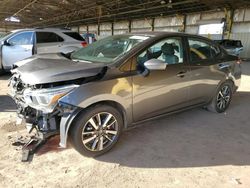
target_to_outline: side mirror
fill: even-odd
[[[164,63],[163,61],[156,59],[151,59],[147,61],[144,63],[144,66],[149,70],[165,70],[167,66],[167,63]]]
[[[9,40],[5,40],[3,44],[3,45],[7,46],[11,46],[11,44],[7,41]]]

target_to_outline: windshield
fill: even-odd
[[[71,55],[71,59],[76,60],[81,60],[98,62],[105,63],[111,63],[118,58],[124,54],[129,51],[137,44],[149,38],[149,37],[145,36],[129,35],[119,35],[117,36],[111,36],[100,40],[91,44],[90,45],[75,52]]]

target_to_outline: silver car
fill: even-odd
[[[38,135],[43,135],[43,140],[55,134],[60,134],[60,146],[66,148],[68,137],[77,151],[86,156],[98,156],[108,151],[115,145],[124,129],[151,119],[196,107],[205,107],[212,111],[220,113],[227,109],[234,93],[239,86],[241,75],[240,62],[236,56],[232,56],[211,40],[198,36],[178,33],[152,32],[153,33],[127,34],[107,37],[73,53],[67,57],[57,54],[50,54],[34,57],[18,64],[20,66],[12,71],[13,75],[10,83],[11,95],[17,104],[19,117],[25,120],[29,131],[36,130]]]
[[[38,28],[36,29],[26,29],[16,30],[11,32],[4,37],[0,39],[0,72],[4,70],[5,71],[9,71],[12,67],[15,62],[22,60],[31,56],[35,54],[54,53],[60,52],[64,53],[68,53],[76,50],[86,45],[85,40],[76,32],[66,29],[44,28]]]

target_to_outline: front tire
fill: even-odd
[[[219,87],[215,95],[210,103],[207,107],[209,111],[215,112],[218,113],[222,113],[226,111],[230,104],[232,98],[233,90],[233,85],[229,82],[225,82]]]
[[[89,108],[84,111],[84,112],[80,114],[72,126],[70,132],[70,136],[73,147],[80,153],[85,156],[91,157],[95,157],[103,154],[112,149],[117,142],[120,136],[123,126],[123,119],[121,113],[115,108],[111,106],[107,105],[96,105]]]

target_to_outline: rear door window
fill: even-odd
[[[36,32],[36,37],[37,43],[50,43],[59,42],[63,42],[64,40],[63,38],[56,34],[52,32]]]
[[[63,32],[64,34],[76,40],[81,41],[85,41],[81,35],[79,33],[75,32]]]
[[[212,45],[212,44],[206,41],[204,41],[200,39],[190,38],[192,39],[188,39],[189,46],[189,50],[190,58],[191,63],[195,64],[199,64],[205,62],[213,63],[214,58],[215,58],[220,54],[220,50],[216,45]]]

